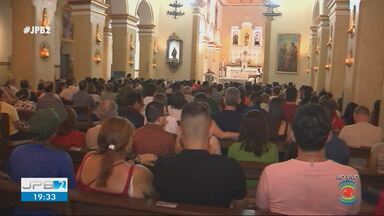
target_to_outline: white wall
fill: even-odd
[[[2,84],[9,79],[9,72],[10,74],[9,66],[5,63],[9,62],[12,51],[12,29],[11,24],[12,22],[11,15],[10,0],[1,0],[0,3],[0,84]]]
[[[281,83],[294,82],[297,86],[309,84],[309,75],[305,71],[307,68],[307,62],[306,57],[309,52],[310,38],[310,31],[309,29],[312,23],[312,9],[314,0],[279,0],[278,2],[281,6],[279,9],[283,16],[277,18],[272,21],[271,32],[271,41],[269,61],[270,65],[269,78],[269,82],[277,81]],[[297,33],[301,35],[299,59],[299,68],[298,73],[294,75],[290,74],[280,74],[276,73],[277,65],[277,42],[278,34],[282,33]]]

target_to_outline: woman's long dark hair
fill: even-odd
[[[185,98],[184,94],[179,91],[175,92],[171,97],[170,103],[169,105],[173,108],[181,110],[187,103],[186,99]]]
[[[104,122],[100,130],[98,138],[98,145],[99,149],[98,153],[103,156],[102,157],[99,176],[97,183],[98,187],[107,187],[107,182],[112,173],[114,164],[116,159],[118,155],[122,157],[126,155],[127,151],[127,147],[130,143],[134,130],[134,126],[129,121],[124,118],[118,117],[114,117]],[[115,150],[109,148],[110,145],[115,145]]]
[[[349,102],[351,103],[348,103],[345,109],[342,117],[346,124],[347,125],[351,125],[355,123],[354,118],[354,112],[355,108],[359,105],[353,102]]]
[[[277,97],[270,100],[268,108],[268,120],[270,132],[271,141],[277,138],[279,131],[281,123],[282,122],[284,118],[283,107],[284,101],[280,98]]]
[[[268,151],[269,135],[269,129],[267,119],[265,114],[261,111],[256,110],[248,112],[243,118],[240,128],[240,132],[239,139],[241,142],[241,149],[242,149],[248,152],[253,152],[255,156],[261,156],[264,152]]]

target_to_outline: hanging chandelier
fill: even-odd
[[[182,16],[186,13],[180,10],[182,9],[179,8],[183,7],[183,4],[178,2],[179,1],[175,0],[174,2],[169,4],[169,8],[170,6],[171,10],[167,11],[167,14],[171,16],[173,16],[174,19],[176,19],[180,16]]]
[[[276,17],[280,16],[283,14],[276,9],[279,7],[280,7],[280,5],[271,1],[272,0],[267,0],[265,1],[265,5],[266,11],[262,14],[267,17],[271,17],[271,20],[275,19],[273,18]]]

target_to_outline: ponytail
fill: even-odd
[[[96,184],[98,188],[99,187],[107,187],[107,182],[112,173],[114,162],[115,164],[115,152],[112,150],[108,149],[107,151],[102,157],[99,177]]]

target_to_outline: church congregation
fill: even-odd
[[[3,0],[0,6],[0,215],[210,215],[384,215],[384,72],[382,48],[384,0],[166,0]],[[45,178],[66,179],[68,192],[65,203],[36,196],[33,204],[23,200],[26,179],[40,179]]]

